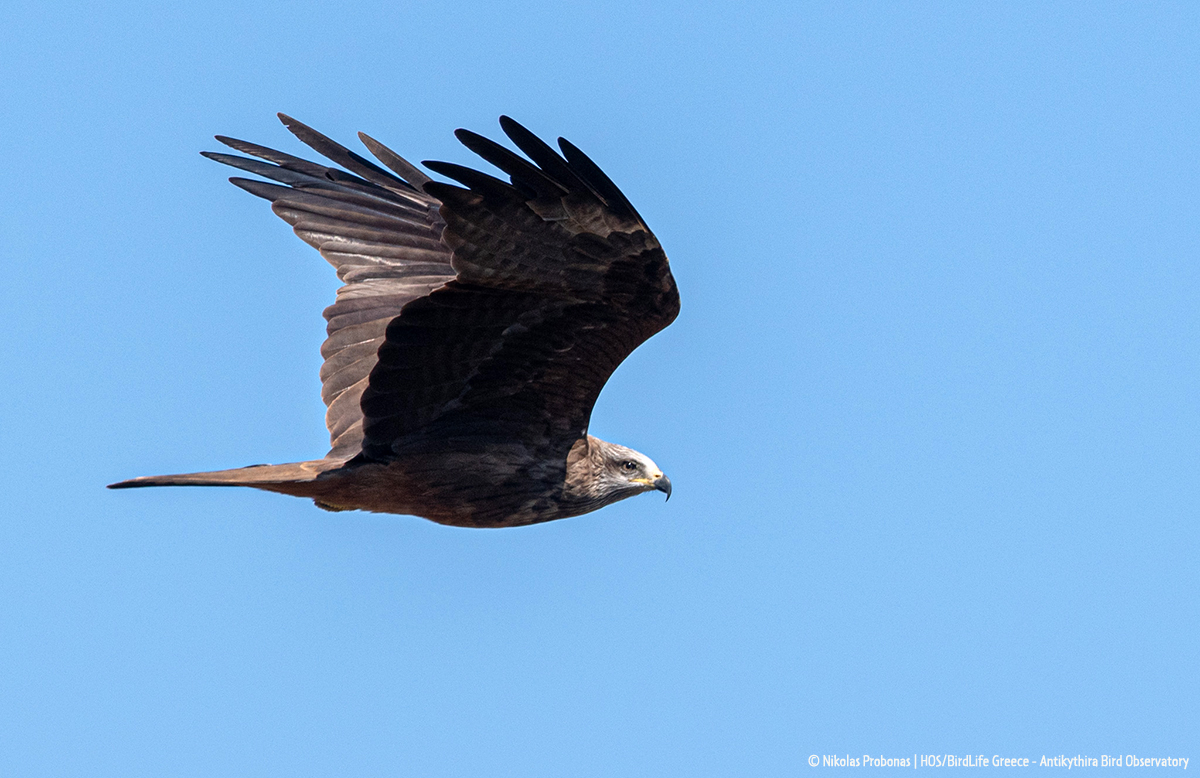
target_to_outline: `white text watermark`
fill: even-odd
[[[809,756],[808,763],[810,767],[900,767],[916,769],[927,768],[1013,768],[1050,767],[1072,769],[1137,767],[1155,767],[1187,769],[1189,757],[1161,756],[1143,756],[1135,754],[1103,754],[1099,756],[1082,755],[1068,756],[1063,754],[1055,755],[1022,756],[973,754],[966,755],[948,754],[914,754],[910,756],[827,754]]]

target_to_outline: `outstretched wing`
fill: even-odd
[[[278,183],[238,178],[229,179],[236,185],[271,202],[273,211],[290,224],[299,237],[316,248],[335,269],[344,285],[338,290],[336,302],[324,311],[328,336],[322,347],[322,397],[327,406],[326,422],[331,438],[330,459],[350,459],[362,451],[363,416],[360,402],[389,324],[407,304],[454,278],[449,249],[440,239],[444,223],[438,213],[439,201],[419,189],[430,179],[393,152],[367,136],[359,135],[371,152],[396,175],[290,118],[280,113],[280,119],[298,138],[346,170],[328,167],[247,142],[219,136],[218,141],[254,158],[206,152],[204,156]]]
[[[639,344],[668,325],[679,312],[679,295],[664,252],[633,206],[601,170],[574,146],[560,138],[561,155],[511,119],[501,117],[502,129],[528,159],[464,129],[455,133],[466,146],[509,175],[509,182],[450,163],[428,162],[424,165],[463,185],[424,182],[423,191],[441,201],[442,242],[452,248],[455,280],[409,303],[388,326],[363,396],[363,455],[376,460],[446,438],[519,443],[532,450],[559,455],[586,431],[595,399],[614,370]]]

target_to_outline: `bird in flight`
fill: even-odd
[[[503,131],[524,156],[467,129],[455,131],[462,144],[508,176],[508,181],[447,161],[422,164],[458,184],[435,181],[391,150],[361,132],[359,136],[378,164],[281,113],[280,120],[301,141],[340,167],[331,167],[221,135],[216,140],[247,156],[205,152],[206,157],[265,179],[230,178],[233,184],[272,203],[272,209],[333,266],[343,284],[324,316],[328,323],[320,374],[332,449],[320,460],[125,480],[109,488],[157,486],[243,486],[312,499],[320,508],[407,514],[461,527],[512,527],[577,516],[647,491],[671,492],[671,482],[648,456],[587,434],[593,405],[610,375],[635,348],[676,319],[680,298],[664,252],[636,209],[594,162],[562,137],[559,152],[507,116],[499,119]]]

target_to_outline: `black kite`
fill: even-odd
[[[333,266],[344,285],[324,315],[328,322],[321,378],[332,447],[323,460],[126,480],[111,488],[178,485],[246,486],[313,499],[320,508],[414,514],[443,524],[471,527],[518,526],[579,515],[645,491],[671,492],[671,483],[647,456],[588,435],[589,418],[598,394],[615,369],[636,347],[672,322],[679,310],[678,292],[663,250],[638,213],[608,177],[576,147],[560,138],[561,155],[511,118],[501,117],[501,128],[527,158],[466,129],[455,132],[464,145],[509,176],[509,182],[445,161],[423,164],[463,186],[434,181],[377,141],[360,133],[361,140],[384,168],[285,115],[279,117],[301,141],[345,169],[331,168],[247,142],[218,136],[223,144],[257,159],[210,152],[204,156],[278,183],[232,177],[232,183],[262,198]]]

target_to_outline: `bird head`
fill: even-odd
[[[671,482],[650,458],[632,449],[615,444],[604,443],[598,476],[602,492],[612,496],[614,500],[621,499],[645,492],[658,490],[665,493],[669,499],[671,492]]]

